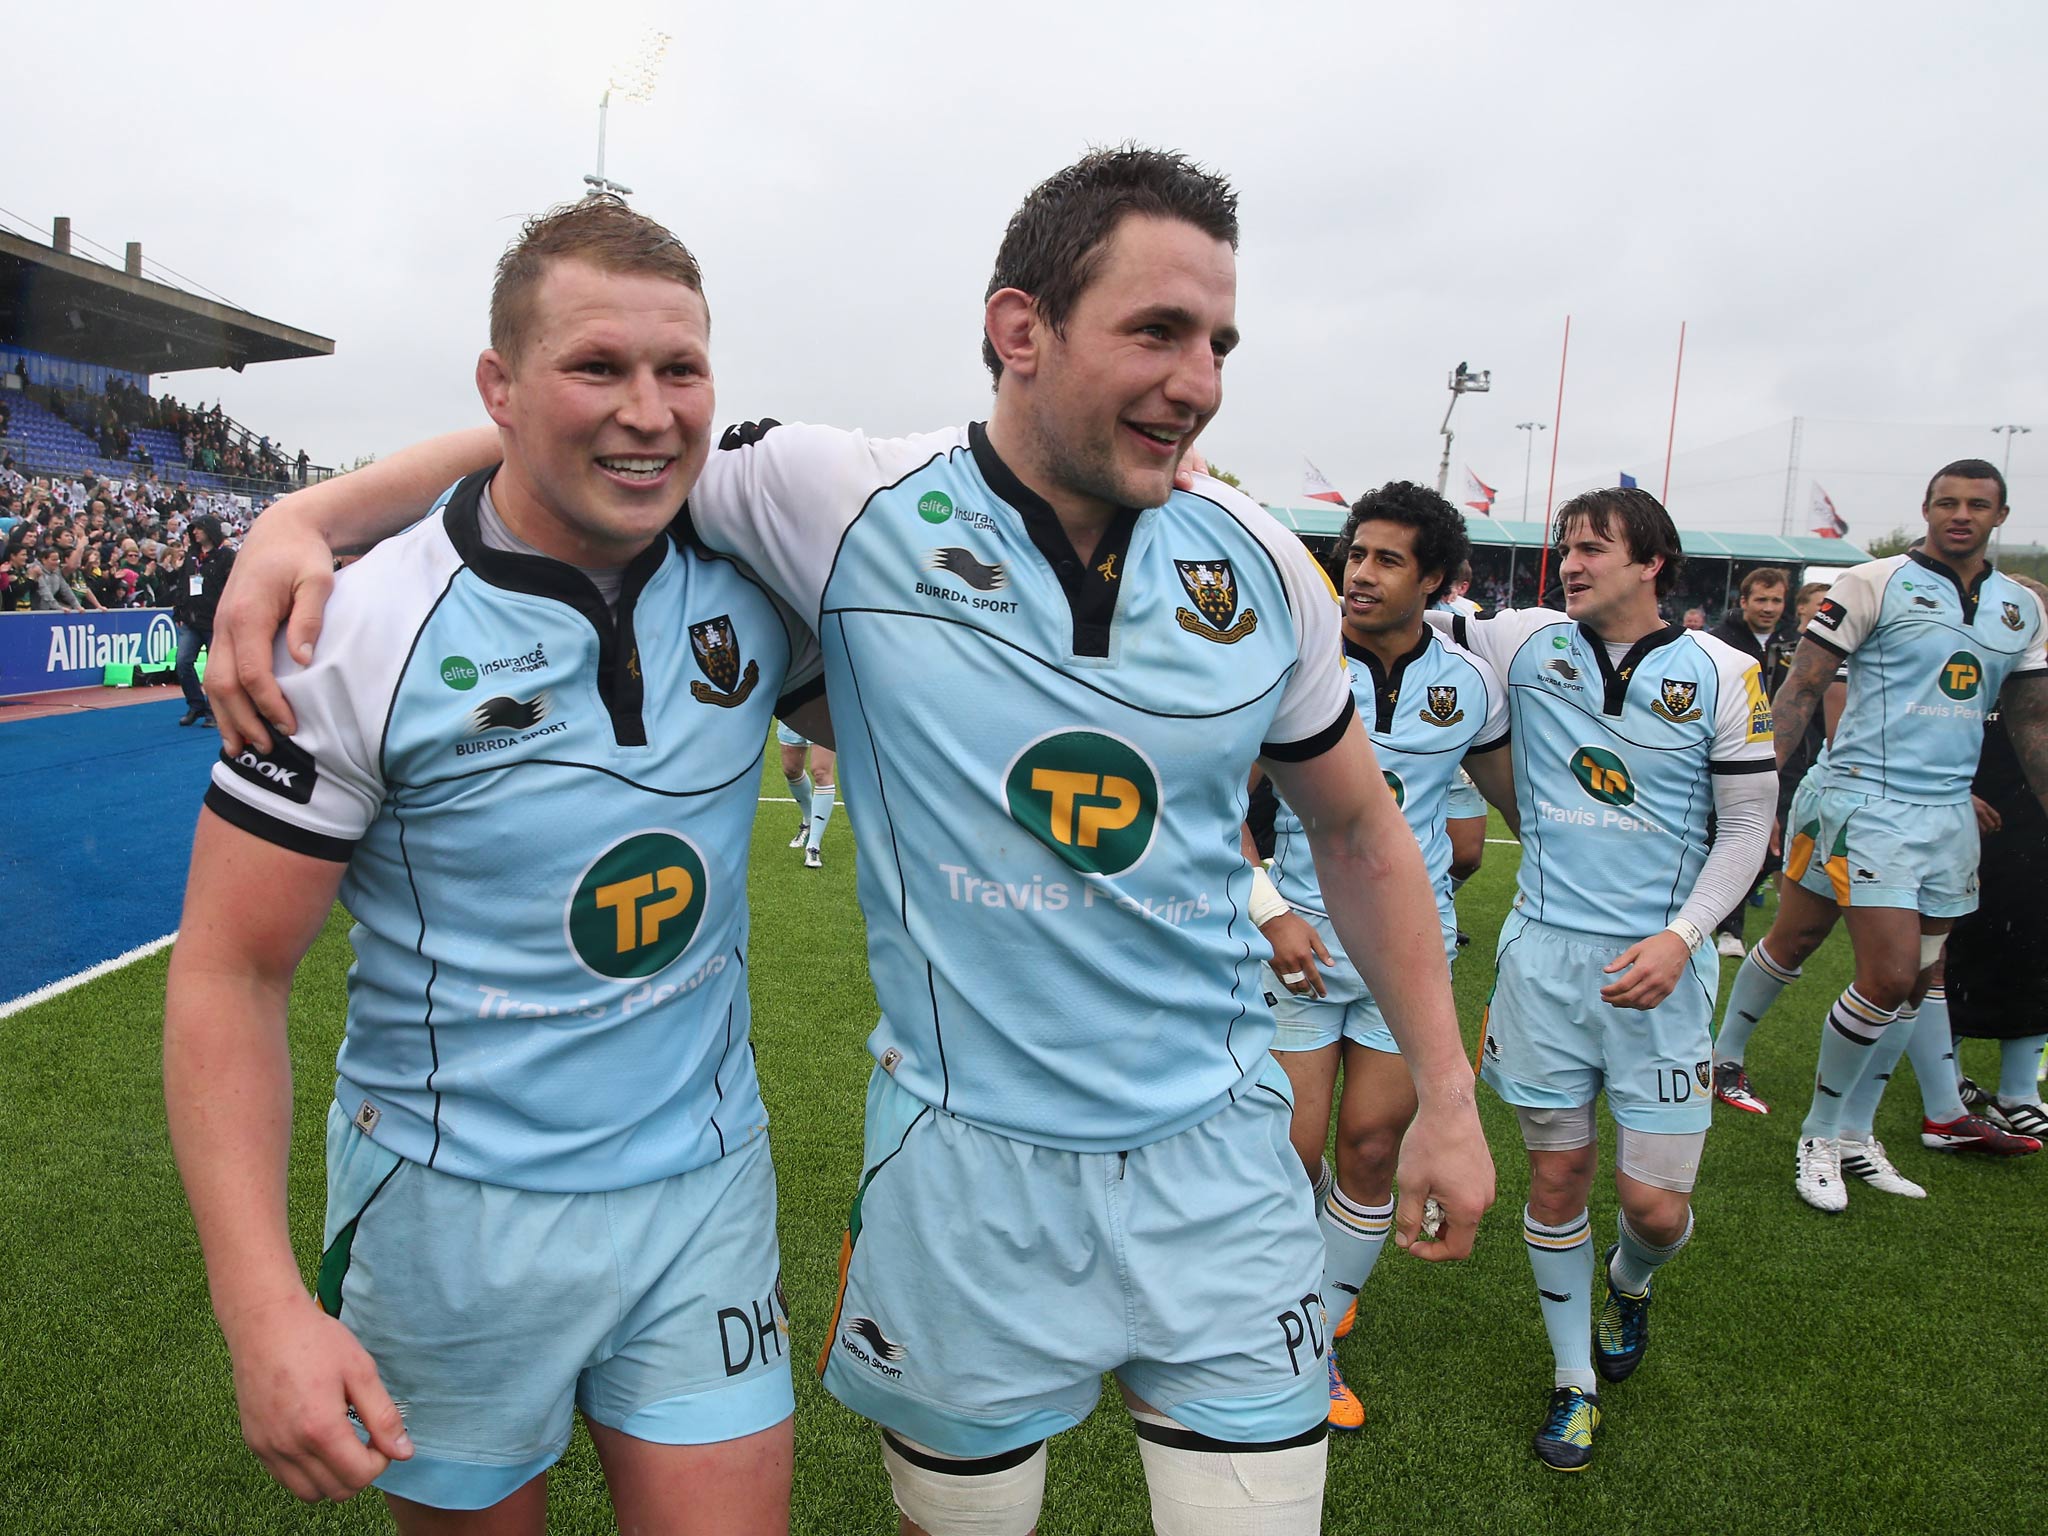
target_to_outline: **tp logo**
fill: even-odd
[[[1635,790],[1626,764],[1618,755],[1603,748],[1582,745],[1571,757],[1571,771],[1591,798],[1606,804],[1624,807],[1632,804],[1635,798]]]
[[[1970,699],[1977,694],[1982,680],[1982,664],[1974,654],[1966,650],[1959,650],[1944,663],[1938,681],[1941,691],[1950,698],[1958,701]]]
[[[1072,730],[1049,733],[1028,744],[1012,761],[1005,775],[1006,798],[1011,817],[1073,868],[1084,873],[1116,874],[1135,867],[1147,854],[1157,826],[1160,796],[1158,774],[1139,749],[1124,739],[1101,732]]]
[[[565,929],[572,950],[588,971],[607,979],[634,979],[654,975],[675,961],[688,947],[702,920],[708,883],[704,863],[693,842],[665,831],[644,831],[625,838],[600,855],[583,873],[565,911]]]

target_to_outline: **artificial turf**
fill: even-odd
[[[1753,1080],[1778,1111],[1766,1120],[1722,1111],[1707,1143],[1694,1245],[1659,1277],[1650,1357],[1632,1381],[1608,1388],[1594,1466],[1574,1478],[1546,1471],[1527,1449],[1549,1382],[1549,1358],[1517,1224],[1527,1180],[1511,1115],[1481,1091],[1501,1192],[1470,1262],[1435,1267],[1388,1249],[1340,1358],[1368,1407],[1368,1427],[1331,1443],[1326,1530],[1567,1531],[2014,1532],[2035,1529],[2045,1436],[2028,1384],[2048,1338],[2048,1157],[1990,1164],[1922,1151],[1912,1070],[1903,1063],[1877,1127],[1903,1172],[1929,1186],[1929,1200],[1903,1201],[1854,1185],[1845,1215],[1811,1213],[1791,1193],[1792,1152],[1824,1007],[1848,979],[1848,950],[1838,934],[1781,1000],[1748,1051]],[[340,1507],[302,1507],[270,1480],[240,1443],[227,1357],[208,1310],[204,1276],[163,1127],[159,1056],[166,955],[160,954],[0,1023],[0,1341],[0,1532],[372,1531],[390,1527],[374,1493]],[[771,798],[755,831],[750,972],[761,1077],[770,1112],[798,1389],[794,1530],[804,1533],[892,1532],[896,1526],[872,1430],[825,1396],[810,1372],[831,1307],[841,1229],[855,1180],[873,998],[866,976],[847,822],[834,818],[817,872],[784,846],[792,807]],[[290,1200],[296,1245],[311,1275],[320,1236],[322,1119],[343,1014],[346,922],[338,912],[300,972],[290,1021],[299,1089]],[[1111,1393],[1088,1424],[1055,1440],[1042,1530],[1049,1535],[1148,1531],[1134,1434]],[[1456,969],[1457,996],[1469,1051],[1492,976],[1490,944],[1510,901],[1517,849],[1495,844],[1459,904],[1474,941]],[[551,1479],[551,1530],[612,1529],[595,1458],[581,1433]],[[1604,1181],[1594,1192],[1597,1245],[1611,1241],[1614,1199]],[[1965,1042],[1964,1069],[1995,1076],[1995,1046]],[[769,764],[763,796],[783,793]]]

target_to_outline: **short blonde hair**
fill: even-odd
[[[498,264],[490,304],[490,344],[509,363],[515,363],[526,342],[532,316],[534,295],[553,261],[580,259],[608,273],[649,275],[676,281],[703,296],[701,271],[695,257],[665,226],[636,212],[615,195],[599,194],[554,208],[528,221]]]

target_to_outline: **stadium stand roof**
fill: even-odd
[[[216,367],[242,368],[246,363],[332,355],[333,340],[74,255],[0,230],[0,345],[11,344],[92,364],[150,374]]]
[[[1752,533],[1721,533],[1681,528],[1681,547],[1690,556],[1748,561],[1780,562],[1790,565],[1848,565],[1862,563],[1870,558],[1863,550],[1844,540],[1809,536],[1789,537]],[[1473,545],[1541,549],[1548,541],[1547,525],[1536,522],[1498,520],[1467,512],[1466,523]],[[1286,506],[1268,504],[1267,510],[1296,533],[1309,537],[1336,538],[1349,512],[1333,504]]]

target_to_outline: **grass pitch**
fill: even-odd
[[[1369,1410],[1366,1430],[1331,1443],[1327,1531],[1918,1532],[1957,1527],[1978,1536],[2035,1529],[2047,1435],[2027,1384],[2048,1340],[2048,1158],[1985,1164],[1922,1151],[1915,1086],[1904,1062],[1877,1127],[1903,1171],[1929,1186],[1931,1199],[1907,1202],[1854,1187],[1844,1216],[1810,1213],[1791,1194],[1792,1151],[1825,1006],[1848,980],[1848,949],[1838,934],[1785,995],[1749,1049],[1753,1078],[1778,1111],[1766,1120],[1724,1112],[1708,1139],[1693,1247],[1659,1277],[1651,1354],[1634,1380],[1606,1390],[1597,1459],[1588,1473],[1564,1478],[1536,1464],[1526,1445],[1548,1390],[1550,1362],[1517,1224],[1527,1179],[1511,1114],[1483,1090],[1480,1103],[1500,1171],[1500,1197],[1469,1263],[1432,1267],[1388,1249],[1340,1358]],[[390,1529],[379,1498],[309,1510],[274,1485],[240,1443],[230,1377],[164,1130],[159,1062],[165,956],[160,955],[0,1024],[0,1341],[0,1532],[352,1532]],[[785,847],[791,809],[769,764],[754,848],[752,978],[756,1038],[780,1184],[781,1236],[797,1363],[796,1531],[893,1533],[894,1517],[872,1430],[823,1395],[810,1371],[831,1307],[841,1226],[855,1181],[873,999],[865,971],[848,824],[835,816],[818,872]],[[320,1237],[322,1117],[344,1008],[345,923],[338,913],[300,973],[291,1015],[298,1111],[290,1187],[294,1237],[310,1278]],[[1085,1426],[1055,1441],[1043,1532],[1125,1534],[1149,1530],[1134,1433],[1112,1393]],[[1492,977],[1491,943],[1510,901],[1517,849],[1495,844],[1459,902],[1471,945],[1455,976],[1468,1051]],[[579,1533],[613,1528],[594,1457],[580,1433],[551,1482],[551,1529]],[[1614,1200],[1603,1183],[1593,1201],[1597,1245],[1611,1241]],[[1995,1075],[1995,1045],[1965,1043],[1965,1070]]]

